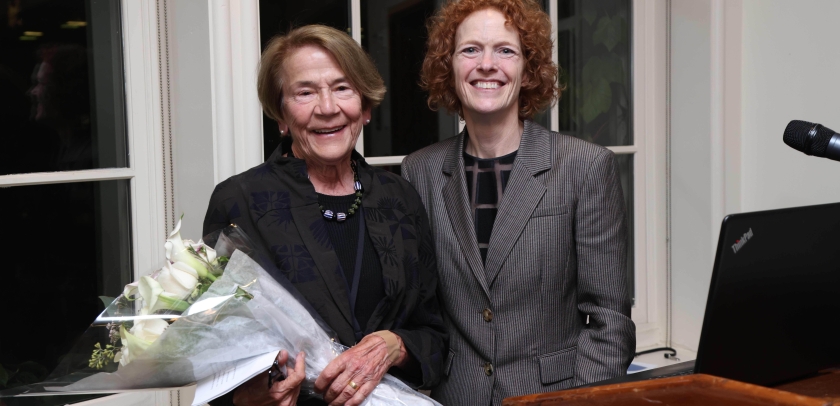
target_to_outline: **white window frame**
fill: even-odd
[[[132,264],[134,278],[149,273],[162,262],[165,233],[161,192],[163,192],[162,145],[159,141],[161,132],[160,98],[157,61],[158,57],[157,47],[148,45],[157,43],[156,2],[152,0],[144,1],[123,0],[121,8],[122,20],[125,87],[127,147],[129,154],[129,166],[125,168],[108,168],[73,171],[31,173],[0,176],[0,187],[21,187],[50,184],[122,180],[130,181],[130,208]]]
[[[633,155],[633,172],[635,267],[635,303],[631,315],[637,327],[637,348],[641,350],[667,344],[667,312],[668,306],[667,283],[666,206],[666,90],[667,79],[666,44],[666,0],[637,0],[632,2],[632,29],[633,145],[607,147],[618,155]],[[361,0],[351,0],[351,23],[353,39],[361,44]],[[405,156],[366,157],[367,162],[374,166],[400,165]],[[551,109],[550,120],[551,130],[558,131],[559,105],[555,104]],[[549,0],[549,12],[553,26],[557,21],[556,0]],[[553,61],[558,62],[557,31],[555,26],[552,31],[553,48]],[[356,149],[364,156],[364,132],[357,141]]]
[[[635,0],[632,4],[632,52],[633,122],[634,144],[627,146],[607,147],[618,155],[633,154],[633,169],[635,272],[636,301],[631,314],[637,329],[637,349],[641,350],[670,344],[668,332],[670,301],[668,282],[667,220],[668,206],[666,198],[667,154],[667,85],[669,79],[667,37],[667,0]],[[226,4],[234,15],[249,21],[240,25],[256,28],[242,31],[232,42],[234,50],[259,43],[259,32],[257,0],[213,0]],[[354,40],[361,44],[361,0],[350,0],[351,33]],[[400,165],[405,156],[367,157],[368,164],[379,166]],[[257,146],[262,139],[261,118],[251,114],[247,119],[255,130],[241,137],[260,137],[251,143]],[[240,72],[254,72],[258,64],[258,53],[246,52]],[[234,92],[242,92],[234,98],[257,99],[255,86],[236,86]],[[556,104],[552,107],[550,127],[556,131],[559,127]],[[221,36],[234,34],[228,28],[214,24],[211,30]],[[556,0],[550,0],[549,11],[553,25],[557,23]],[[557,30],[553,29],[553,60],[557,61]],[[357,141],[356,149],[364,156],[364,132]],[[243,119],[240,112],[233,115]]]
[[[131,179],[131,226],[133,274],[135,280],[154,271],[165,261],[163,246],[168,232],[166,224],[167,210],[166,201],[169,197],[166,192],[165,174],[171,171],[171,161],[167,162],[164,157],[168,143],[163,140],[163,135],[168,133],[168,121],[165,114],[165,100],[161,90],[164,83],[161,76],[160,31],[158,0],[121,0],[126,108],[126,129],[130,162],[126,179]]]

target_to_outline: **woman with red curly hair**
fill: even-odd
[[[429,93],[429,106],[457,113],[466,123],[462,134],[418,151],[405,159],[401,174],[416,187],[427,209],[434,235],[439,276],[439,290],[450,338],[442,382],[431,394],[444,405],[499,405],[505,397],[560,390],[625,374],[635,349],[635,326],[630,317],[631,301],[626,280],[627,246],[626,216],[614,153],[600,146],[547,130],[530,119],[558,98],[557,69],[551,58],[550,19],[534,0],[451,0],[429,23],[428,51],[423,64],[421,83]]]

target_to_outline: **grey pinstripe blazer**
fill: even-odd
[[[402,166],[402,175],[415,186],[426,206],[435,240],[439,271],[439,290],[450,335],[450,345],[442,382],[431,394],[444,405],[499,405],[505,397],[563,389],[624,374],[635,351],[635,326],[630,317],[631,302],[626,283],[627,232],[625,211],[614,153],[600,146],[549,131],[530,121],[526,121],[519,149],[493,228],[486,261],[483,265],[471,216],[463,163],[464,133],[408,155]]]

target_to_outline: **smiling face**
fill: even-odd
[[[470,116],[503,117],[518,116],[518,108],[520,91],[525,62],[518,32],[507,24],[504,15],[496,9],[483,9],[470,14],[456,29],[455,52],[453,58],[453,72],[456,92],[461,102],[465,117]]]
[[[361,96],[345,75],[331,54],[322,48],[312,45],[308,45],[296,50],[288,57],[283,66],[282,106],[283,118],[279,124],[282,130],[287,127],[294,140],[293,149],[294,155],[315,164],[328,165],[339,164],[348,159],[355,145],[365,121],[370,120],[370,109],[363,109]]]

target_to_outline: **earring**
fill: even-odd
[[[369,124],[370,122],[369,118],[368,120],[365,121],[365,124]]]
[[[283,130],[281,130],[279,131],[281,136],[283,136],[285,133],[285,131]]]

